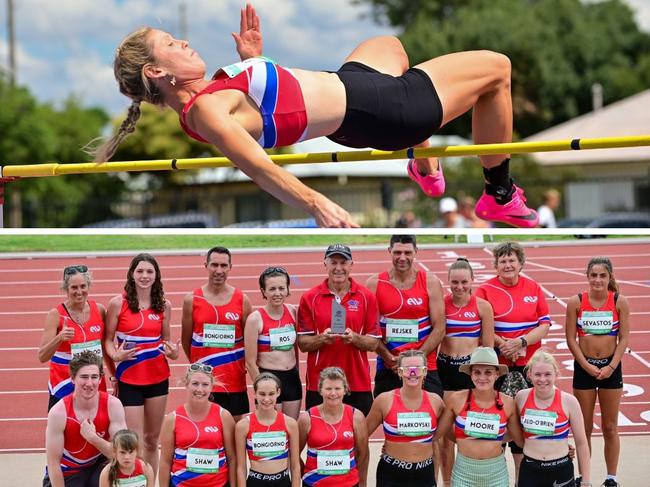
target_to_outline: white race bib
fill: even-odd
[[[419,337],[419,325],[418,320],[398,319],[388,319],[386,325],[386,342],[417,342]]]
[[[613,311],[583,311],[581,317],[583,330],[589,334],[606,334],[610,333],[613,327]]]
[[[432,422],[430,414],[422,412],[413,412],[409,413],[397,413],[397,430],[400,435],[409,436],[414,436],[431,435],[431,424]]]
[[[498,439],[500,423],[500,418],[498,414],[478,413],[480,412],[468,411],[464,431],[468,436],[487,439]]]
[[[268,62],[273,62],[271,59],[261,56],[246,59],[246,60],[222,67],[219,71],[223,71],[229,78],[233,78],[250,67],[261,62],[270,61]]]
[[[235,343],[235,325],[207,324],[207,323],[203,325],[203,347],[229,348],[233,348]]]
[[[92,352],[101,357],[103,356],[102,349],[101,340],[95,340],[91,341],[77,343],[71,343],[71,350],[73,358],[83,352],[87,350]]]
[[[317,473],[323,475],[332,475],[347,474],[350,470],[350,453],[346,450],[317,450]]]
[[[557,413],[551,411],[547,411],[531,409],[527,409],[521,421],[523,427],[526,432],[538,435],[549,435],[554,434],[557,417]]]
[[[270,344],[271,350],[287,351],[293,349],[296,338],[296,333],[295,329],[291,324],[286,326],[269,330],[270,338]]]
[[[282,454],[286,450],[287,442],[286,432],[282,431],[276,431],[272,432],[263,432],[253,433],[251,438],[253,454],[259,457],[270,457]]]
[[[124,479],[117,479],[117,485],[121,487],[147,487],[147,480],[145,475],[142,474],[135,477],[128,478]]]
[[[215,449],[210,449],[190,448],[187,453],[186,462],[186,467],[188,471],[199,473],[216,473],[219,469],[219,451]]]

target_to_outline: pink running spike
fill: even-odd
[[[515,190],[512,196],[512,200],[504,205],[498,204],[493,196],[489,195],[484,191],[477,203],[475,209],[476,215],[483,220],[502,222],[517,227],[532,228],[538,225],[538,217],[537,212],[527,207],[525,203],[526,201],[523,190],[514,185]]]
[[[417,168],[417,165],[414,159],[410,159],[407,166],[408,177],[415,182],[418,183],[424,193],[430,197],[437,197],[443,195],[445,191],[445,182],[441,163],[439,162],[438,170],[435,175],[428,174],[426,175],[421,175]]]

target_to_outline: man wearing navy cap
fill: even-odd
[[[306,379],[306,409],[321,403],[322,399],[318,391],[319,373],[326,367],[337,366],[343,369],[347,377],[351,393],[344,398],[344,402],[358,409],[367,415],[372,404],[370,376],[367,352],[376,350],[381,334],[378,322],[378,308],[376,298],[373,293],[350,277],[353,262],[351,248],[342,244],[332,244],[325,250],[324,263],[328,276],[323,282],[302,295],[298,312],[298,345],[301,351],[308,353]]]

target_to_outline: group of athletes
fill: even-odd
[[[389,242],[390,270],[370,276],[364,286],[352,277],[353,259],[348,245],[331,244],[324,254],[325,280],[302,295],[297,309],[285,302],[290,293],[291,275],[282,267],[267,267],[258,279],[265,305],[254,311],[245,293],[227,283],[233,261],[229,249],[214,246],[206,254],[207,283],[184,296],[181,339],[173,343],[170,330],[171,304],[164,296],[160,267],[150,254],[141,254],[132,259],[123,293],[110,300],[106,308],[90,299],[91,274],[84,264],[64,268],[62,289],[67,299],[48,313],[38,359],[50,362],[49,409],[46,436],[47,470],[43,486],[154,486],[155,473],[163,486],[367,486],[370,436],[382,424],[385,440],[376,472],[376,486],[435,486],[438,467],[445,484],[457,487],[508,487],[509,483],[504,444],[510,440],[518,487],[592,485],[590,471],[591,439],[595,402],[599,398],[607,474],[603,486],[615,486],[619,451],[617,419],[623,384],[621,362],[629,335],[629,308],[618,288],[609,259],[595,256],[587,265],[587,289],[568,300],[565,326],[567,343],[574,357],[573,396],[556,387],[560,369],[554,357],[540,346],[551,325],[545,294],[536,282],[521,274],[526,255],[519,243],[505,242],[493,248],[495,276],[473,290],[473,266],[463,257],[449,265],[447,294],[438,278],[416,266],[417,244],[414,235],[393,235]],[[170,373],[168,361],[178,359],[181,347],[191,363],[184,374],[185,402],[166,415]],[[303,392],[299,371],[298,351],[306,353],[305,410],[301,412]],[[372,389],[368,352],[377,352],[377,368]],[[246,375],[253,384],[254,407],[250,412]],[[577,456],[580,477],[574,478],[573,456]],[[575,449],[567,442],[570,430],[575,440]],[[110,381],[114,395],[106,393]]]

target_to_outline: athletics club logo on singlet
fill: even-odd
[[[237,321],[240,319],[240,315],[238,313],[232,312],[227,312],[225,315],[226,319],[233,321]]]
[[[153,314],[153,313],[148,315],[148,319],[152,321],[160,321],[160,316],[157,314]]]
[[[477,314],[473,312],[465,312],[463,316],[467,318],[473,318],[471,319],[477,318]]]
[[[217,433],[219,430],[220,429],[216,426],[206,426],[203,430],[207,433]]]
[[[523,299],[524,302],[527,303],[533,304],[537,302],[538,301],[538,297],[536,296],[524,296]]]
[[[407,301],[407,305],[414,306],[419,306],[423,304],[423,299],[421,298],[408,298]]]
[[[351,431],[344,431],[343,434],[344,437],[347,438],[353,438],[353,432]]]

